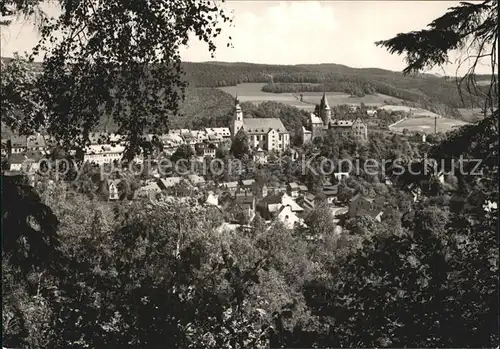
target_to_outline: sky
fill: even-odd
[[[444,14],[449,7],[459,5],[458,1],[274,1],[268,0],[254,1],[227,1],[224,5],[228,10],[233,11],[233,26],[223,26],[223,34],[216,42],[218,47],[215,59],[211,58],[206,44],[193,37],[188,46],[181,49],[181,57],[186,61],[201,62],[214,60],[228,62],[242,62],[276,64],[300,64],[335,63],[357,68],[379,68],[397,71],[401,71],[405,66],[403,57],[389,54],[386,50],[375,46],[375,41],[391,38],[399,33],[422,29],[434,19]],[[24,20],[18,20],[6,29],[2,28],[1,54],[5,57],[10,57],[16,51],[20,52],[29,51],[37,42],[37,34],[32,25]],[[455,76],[458,65],[452,64],[443,69],[435,69],[430,72]],[[490,73],[489,67],[485,66],[477,69],[477,73]],[[461,76],[467,70],[466,66],[458,72]],[[232,47],[226,47],[230,35]],[[55,8],[48,8],[49,13],[55,13]]]

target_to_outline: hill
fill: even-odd
[[[227,127],[233,112],[234,104],[234,99],[230,94],[215,88],[188,88],[186,91],[185,101],[181,104],[180,115],[171,119],[170,128],[178,128],[182,127],[187,128],[200,129],[206,127]]]
[[[206,127],[228,127],[234,106],[234,99],[230,94],[215,88],[186,88],[185,99],[180,106],[179,114],[169,116],[169,129],[179,128],[202,129]],[[107,116],[103,116],[100,122],[99,129],[112,131],[116,131],[116,126]]]
[[[367,101],[389,100],[393,98],[411,107],[422,108],[449,117],[464,118],[458,110],[477,108],[483,106],[482,96],[473,96],[463,101],[457,88],[455,80],[430,74],[419,74],[415,76],[405,76],[400,72],[374,68],[353,68],[338,64],[317,64],[283,65],[256,64],[240,62],[235,63],[221,62],[207,62],[203,63],[183,62],[185,77],[190,85],[182,111],[185,117],[172,118],[172,127],[221,124],[229,102],[230,96],[213,88],[218,87],[225,87],[248,83],[261,83],[260,91],[267,93],[268,97],[272,94],[276,96],[287,94],[292,100],[301,93],[318,93],[327,92],[342,93],[355,98],[367,97]],[[33,70],[41,71],[41,63],[33,62]],[[476,78],[484,82],[489,76],[483,75]],[[297,102],[293,101],[285,103],[296,106]],[[267,98],[266,100],[281,100],[282,98]],[[2,58],[5,63],[11,58]],[[484,90],[489,86],[479,86]],[[197,91],[198,87],[206,89]]]
[[[243,83],[265,83],[261,91],[276,93],[322,92],[324,88],[328,92],[341,92],[360,97],[366,95],[378,93],[407,101],[434,112],[444,112],[449,116],[460,117],[457,108],[468,108],[482,106],[482,97],[475,95],[463,102],[454,79],[427,74],[421,74],[414,76],[405,76],[401,73],[377,68],[351,68],[343,65],[333,64],[298,65],[274,65],[243,63],[232,63],[222,62],[200,63],[184,62],[183,67],[186,73],[186,78],[192,86],[203,87],[217,87],[232,86]],[[480,76],[483,81],[487,76]]]

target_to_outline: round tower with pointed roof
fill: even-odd
[[[326,97],[326,93],[324,92],[322,99],[321,99],[319,107],[320,117],[322,119],[325,126],[328,127],[331,121],[331,110]]]

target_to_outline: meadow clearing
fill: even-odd
[[[410,112],[412,113],[413,117],[432,117],[432,118],[436,117],[440,118],[441,116],[435,113],[428,110],[399,105],[384,105],[386,106],[381,106],[380,109],[382,109],[390,111],[401,111],[409,113]]]
[[[319,102],[323,94],[322,92],[303,92],[303,101],[298,100],[299,93],[271,93],[260,91],[265,84],[261,83],[244,83],[236,86],[222,87],[220,89],[234,96],[238,95],[239,100],[242,102],[246,101],[258,104],[267,101],[274,101],[293,106],[302,109],[310,111],[314,110],[314,106]],[[387,104],[386,102],[399,103],[403,101],[393,97],[381,94],[367,95],[363,97],[350,97],[350,95],[342,92],[325,92],[330,106],[346,104],[353,104],[358,105],[362,103],[368,106],[378,107]]]
[[[400,105],[403,101],[393,97],[381,94],[367,95],[363,97],[351,97],[348,94],[340,92],[325,92],[330,106],[346,104],[359,105],[363,103],[367,106],[371,106],[393,111],[397,111],[412,112],[413,117],[407,119],[390,128],[393,132],[402,132],[404,128],[414,132],[418,131],[428,133],[434,133],[434,120],[437,115],[437,132],[446,132],[468,123],[466,122],[454,119],[444,118],[428,110]],[[257,104],[267,101],[274,101],[293,106],[308,111],[313,111],[315,104],[318,104],[323,94],[322,92],[303,92],[303,103],[296,96],[301,94],[285,93],[271,93],[260,91],[264,83],[244,83],[236,86],[222,87],[220,89],[234,96],[238,95],[239,100]],[[391,105],[387,104],[388,101]]]
[[[407,129],[411,132],[415,132],[434,133],[435,119],[434,117],[411,117],[413,118],[408,118],[398,123],[394,126],[390,127],[390,130],[396,132],[403,132],[404,129]],[[459,120],[446,118],[437,118],[437,132],[441,132],[445,133],[463,125],[467,125],[468,123]]]

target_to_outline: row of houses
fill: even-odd
[[[215,157],[216,150],[220,145],[228,143],[232,137],[229,128],[206,128],[202,130],[174,129],[165,134],[157,136],[149,134],[145,137],[150,141],[154,141],[161,146],[166,153],[171,155],[177,150],[180,145],[187,144],[196,148],[202,152],[203,156],[210,156]],[[50,137],[39,134],[28,136],[14,136],[9,139],[2,139],[1,147],[2,157],[9,157],[9,162],[16,162],[15,168],[23,159],[30,158],[38,158],[42,155],[46,155],[51,149],[55,143]],[[117,134],[93,133],[89,135],[90,144],[86,147],[84,152],[83,161],[100,165],[107,163],[111,163],[122,158],[126,145],[122,136]],[[16,155],[24,155],[24,158]]]
[[[139,188],[134,195],[135,199],[155,197],[158,201],[166,198],[195,197],[201,203],[216,207],[228,215],[229,223],[247,224],[253,220],[257,213],[266,221],[280,221],[287,227],[291,229],[297,225],[303,225],[305,215],[316,207],[321,200],[325,200],[331,208],[335,218],[346,213],[348,217],[363,215],[369,215],[380,221],[383,214],[384,202],[378,199],[374,199],[359,195],[355,196],[347,205],[338,201],[339,184],[333,185],[327,181],[323,183],[321,193],[317,195],[312,194],[304,184],[292,182],[285,185],[273,186],[257,183],[254,179],[217,183],[206,181],[203,177],[196,175],[191,176],[162,178],[155,181],[149,181]],[[111,181],[110,186],[110,200],[115,200],[119,198],[116,181]]]
[[[40,134],[37,134],[29,136],[14,136],[9,139],[1,139],[1,150],[2,156],[6,156],[15,154],[32,153],[40,153],[45,154],[49,149],[52,144],[49,138]]]
[[[188,145],[194,148],[204,157],[208,156],[215,157],[217,148],[230,142],[231,136],[229,128],[205,128],[204,130],[172,129],[167,134],[157,135],[148,134],[146,139],[161,147],[161,151],[168,155],[172,155],[181,145]],[[91,144],[86,148],[83,161],[100,165],[122,159],[126,144],[123,141],[121,136],[117,135],[113,135],[117,140],[102,144],[102,138],[97,134],[91,136]],[[136,160],[140,161],[140,156]]]

